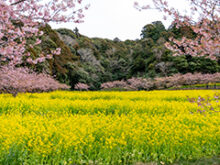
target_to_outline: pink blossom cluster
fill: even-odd
[[[110,82],[106,82],[102,84],[101,85],[101,89],[106,89],[119,88],[123,88],[127,89],[128,85],[126,81],[122,80],[121,81],[117,80],[115,81]]]
[[[102,89],[108,89],[119,88],[129,90],[147,90],[151,88],[153,84],[151,80],[146,79],[142,78],[134,78],[133,76],[133,78],[126,80],[128,81],[123,80],[119,81],[119,80],[116,81],[103,83],[101,86]]]
[[[170,42],[166,43],[167,48],[171,50],[176,53],[173,55],[180,55],[189,54],[193,56],[205,56],[211,59],[218,59],[220,56],[220,0],[187,0],[190,5],[189,9],[183,13],[168,4],[167,0],[152,0],[153,6],[148,4],[143,6],[138,4],[136,1],[134,5],[138,10],[147,9],[154,9],[158,10],[164,14],[164,19],[168,19],[166,18],[169,17],[173,19],[173,23],[177,28],[186,26],[191,28],[196,35],[196,37],[192,39],[193,38],[188,38],[184,37],[179,39],[170,38]]]
[[[198,108],[197,107],[196,111],[190,113],[192,114],[196,112],[197,113],[203,114],[205,117],[207,114],[220,112],[219,109],[220,111],[220,106],[219,102],[220,98],[220,93],[216,92],[214,95],[214,98],[213,98],[209,96],[203,97],[199,96],[198,98],[190,98],[188,95],[187,98],[190,103],[194,103],[197,104]],[[217,104],[217,107],[214,107],[213,105],[213,101],[212,103],[213,99]]]
[[[137,90],[148,90],[152,88],[153,86],[153,81],[151,79],[137,78],[130,78],[132,79],[128,79],[127,81],[128,87],[128,89]]]
[[[189,73],[185,74],[176,74],[172,76],[159,78],[155,78],[154,80],[154,84],[157,89],[160,89],[172,87],[178,87],[183,85],[187,85],[202,84],[215,83],[220,82],[220,73],[210,74],[203,74],[199,73],[191,74],[193,73]]]
[[[41,44],[41,40],[37,38],[43,35],[43,32],[39,30],[39,27],[45,25],[46,23],[53,22],[59,23],[64,22],[82,22],[83,14],[83,9],[87,9],[89,7],[80,8],[79,6],[83,0],[44,0],[46,1],[38,0],[0,0],[0,61],[12,65],[16,65],[22,63],[23,59],[27,59],[27,62],[35,64],[43,61],[47,58],[51,58],[51,55],[47,56],[42,54],[40,55],[39,59],[31,59],[30,54],[25,50],[28,48],[32,48],[37,45]],[[27,44],[27,38],[36,38],[35,42],[34,44]],[[60,49],[51,52],[51,54],[60,54]]]
[[[90,87],[90,86],[84,83],[77,83],[74,88],[74,89],[82,91],[88,91]]]
[[[65,22],[73,22],[78,23],[82,22],[82,18],[84,17],[83,12],[84,9],[88,9],[88,6],[80,7],[82,0],[10,0],[0,0],[0,92],[4,92],[16,94],[19,92],[35,92],[50,91],[60,89],[66,89],[70,88],[66,85],[61,84],[48,75],[44,74],[38,74],[33,72],[26,68],[15,68],[20,64],[24,64],[28,63],[33,64],[41,63],[47,59],[51,59],[53,55],[58,55],[62,52],[60,48],[53,50],[47,54],[41,54],[38,56],[33,58],[30,53],[26,49],[33,48],[41,43],[40,39],[43,34],[43,32],[39,30],[40,27],[50,22],[54,22],[58,23]],[[27,40],[31,38],[32,41],[35,40],[33,43],[28,43]],[[6,65],[8,67],[1,67]]]
[[[101,87],[102,89],[106,89],[121,88],[128,90],[143,90],[160,89],[164,89],[172,87],[179,87],[185,85],[203,84],[214,83],[220,82],[220,73],[210,74],[203,74],[199,73],[191,74],[193,73],[188,73],[186,74],[176,74],[172,76],[166,77],[162,77],[153,79],[135,78],[128,79],[127,81],[122,80],[120,81],[107,82],[102,84]]]
[[[46,74],[41,73],[39,74],[34,72],[27,68],[21,68],[7,67],[5,66],[0,69],[0,93],[11,93],[16,95],[17,93],[32,92],[45,92],[57,90],[62,89],[69,89],[70,87],[64,84],[61,84],[50,76]]]

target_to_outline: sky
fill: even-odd
[[[73,30],[76,26],[79,30],[80,34],[85,35],[89,37],[95,37],[113,39],[116,37],[123,41],[127,39],[134,40],[140,38],[141,31],[143,27],[147,24],[149,24],[154,21],[158,21],[158,20],[162,21],[167,29],[171,23],[171,18],[166,21],[163,20],[163,15],[159,11],[153,10],[145,10],[139,11],[133,7],[135,0],[83,0],[84,4],[90,4],[90,8],[84,12],[85,14],[84,23],[77,24],[73,23],[51,24],[52,27],[56,29],[59,28],[67,28]],[[187,8],[186,0],[168,0],[168,3],[176,8],[183,10]],[[136,0],[142,4],[146,4],[150,2],[150,0]]]

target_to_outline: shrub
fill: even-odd
[[[152,80],[148,79],[140,78],[133,78],[135,77],[132,78],[127,80],[128,85],[129,83],[129,88],[135,90],[148,90],[152,89],[154,85]]]
[[[117,81],[108,82],[101,84],[101,88],[104,89],[119,88],[128,89],[129,86],[127,82],[123,80],[119,81],[120,80],[115,80]]]
[[[82,90],[87,91],[88,91],[90,87],[91,86],[86,85],[88,84],[82,83],[77,83],[74,88],[77,90],[84,91]]]

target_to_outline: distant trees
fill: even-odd
[[[73,31],[77,37],[77,39],[80,35],[79,30],[76,26],[73,30]]]
[[[77,83],[84,83],[89,85],[91,90],[96,90],[100,89],[100,85],[105,82],[111,82],[117,80],[127,80],[133,77],[155,78],[156,77],[170,76],[177,73],[185,74],[188,73],[195,73],[200,72],[204,74],[207,73],[214,73],[220,71],[220,66],[217,61],[201,57],[194,57],[190,55],[172,56],[173,52],[166,48],[163,44],[167,42],[169,37],[180,38],[185,35],[189,35],[193,34],[190,28],[184,27],[180,34],[181,28],[177,29],[174,25],[169,28],[162,31],[155,41],[149,37],[145,37],[135,41],[131,40],[122,41],[118,42],[107,39],[91,38],[81,35],[78,39],[72,30],[64,29],[59,29],[55,31],[59,33],[60,38],[62,38],[64,42],[70,49],[73,55],[69,54],[67,50],[65,53],[63,48],[60,56],[54,56],[54,62],[51,69],[57,74],[56,78],[70,85],[72,90]],[[74,56],[80,60],[72,60],[69,58]],[[163,25],[156,27],[164,27]]]
[[[219,71],[219,63],[217,60],[207,59],[206,56],[193,56],[189,54],[180,54],[183,56],[173,56],[175,53],[175,51],[171,50],[166,47],[166,43],[169,42],[169,38],[181,39],[183,37],[191,38],[191,39],[195,38],[197,34],[193,31],[191,27],[185,25],[178,28],[174,25],[172,25],[166,30],[164,26],[161,21],[157,21],[150,24],[148,24],[143,27],[141,35],[142,39],[137,42],[139,46],[134,51],[133,55],[132,71],[131,71],[133,75],[151,77],[160,76],[168,76],[177,73],[188,73],[188,72],[192,73],[196,72],[209,73],[214,73]],[[139,75],[137,73],[144,73],[146,74]],[[180,49],[184,49],[184,47],[180,47]]]
[[[191,38],[184,36],[181,39],[171,38],[169,43],[166,43],[167,48],[175,52],[175,55],[183,55],[200,56],[204,56],[213,59],[218,60],[220,56],[220,0],[187,0],[191,5],[188,12],[183,14],[173,7],[168,6],[168,1],[164,0],[152,0],[153,6],[148,5],[140,6],[136,1],[134,6],[140,10],[143,9],[154,9],[158,10],[164,14],[164,20],[168,17],[173,17],[173,25],[178,28],[181,27],[190,27],[195,34],[195,37]]]
[[[204,84],[215,83],[220,82],[220,73],[210,74],[204,74],[198,73],[194,74],[189,73],[185,74],[176,74],[172,76],[164,77],[160,77],[153,79],[137,78],[133,78],[126,80],[128,81],[123,80],[119,81],[107,82],[102,84],[101,87],[104,90],[116,89],[119,90],[145,90],[160,89],[175,88],[179,88],[182,86],[187,85]]]
[[[141,32],[141,37],[144,38],[149,38],[153,39],[154,43],[155,42],[161,37],[162,32],[166,31],[166,30],[162,22],[160,21],[156,21],[154,22],[150,23],[152,24],[146,24],[148,25],[144,26]]]
[[[116,37],[112,40],[117,43],[117,42],[121,42],[121,40],[117,37]]]

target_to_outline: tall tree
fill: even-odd
[[[166,30],[162,22],[160,21],[156,21],[154,22],[153,22],[150,24],[144,26],[141,33],[141,37],[144,38],[152,38],[154,41],[155,42],[161,37],[161,33],[165,31],[166,31]]]

